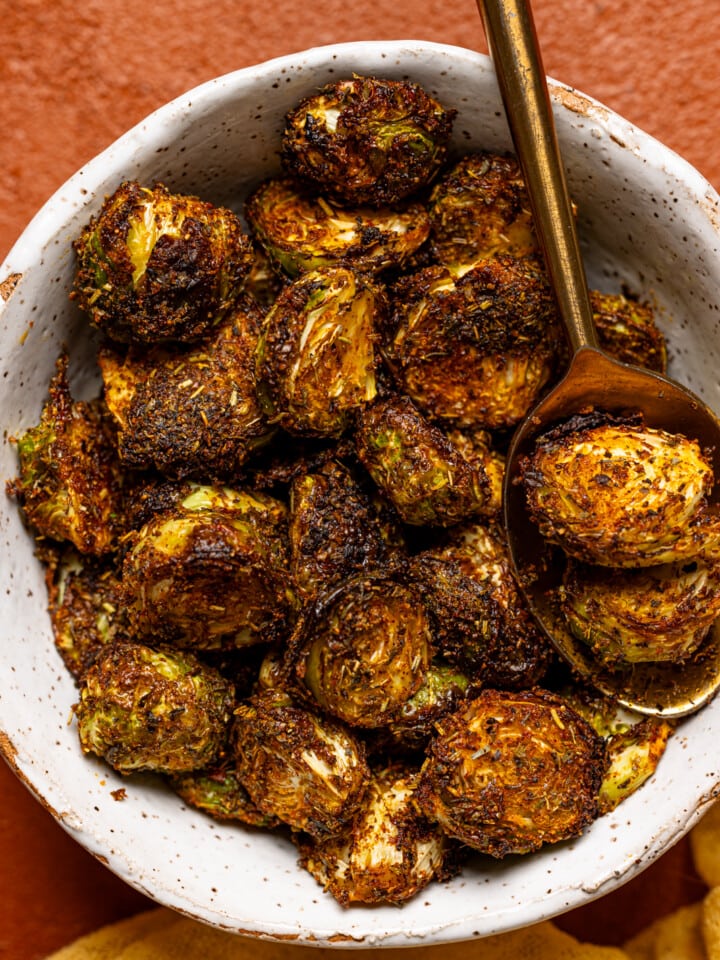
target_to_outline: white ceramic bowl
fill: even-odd
[[[487,935],[550,917],[616,888],[646,866],[690,828],[720,788],[720,699],[680,725],[652,781],[578,839],[528,857],[496,862],[478,857],[450,884],[434,884],[405,906],[342,909],[296,864],[295,849],[275,836],[219,823],[188,809],[153,777],[122,779],[101,763],[82,757],[70,713],[77,693],[53,646],[45,605],[43,576],[15,504],[0,496],[0,672],[0,744],[11,766],[72,836],[129,883],[160,902],[221,928],[262,937],[347,946],[400,945],[448,941]],[[86,393],[96,385],[92,339],[68,299],[73,269],[71,240],[122,178],[154,179],[238,209],[250,185],[278,167],[277,148],[284,114],[298,100],[326,82],[355,73],[414,79],[447,105],[459,108],[454,139],[459,151],[509,149],[510,142],[490,62],[481,54],[453,47],[411,41],[343,44],[288,56],[213,80],[158,110],[72,177],[32,220],[0,271],[7,300],[0,312],[0,416],[3,432],[0,475],[4,481],[16,475],[15,452],[7,438],[36,422],[62,343],[72,345],[74,390]],[[671,372],[720,410],[720,226],[719,198],[701,176],[676,155],[598,103],[566,87],[553,85],[555,112],[592,286],[608,290],[631,289],[656,298],[671,348]],[[127,798],[118,803],[111,792],[125,786]]]

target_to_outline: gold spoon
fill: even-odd
[[[712,449],[715,477],[720,479],[720,423],[711,410],[696,395],[665,377],[616,361],[599,349],[577,235],[554,124],[551,104],[529,0],[477,0],[484,26],[516,152],[523,171],[532,206],[535,227],[572,352],[572,359],[564,378],[541,400],[517,429],[508,454],[504,493],[504,510],[512,563],[532,612],[561,655],[587,680],[625,705],[647,714],[679,716],[694,712],[707,702],[720,686],[720,620],[695,655],[683,663],[663,662],[636,663],[621,669],[608,668],[594,658],[589,648],[571,634],[557,608],[556,591],[564,572],[556,551],[543,540],[527,512],[524,493],[517,481],[519,459],[530,451],[538,434],[590,406],[610,412],[641,411],[648,426],[697,439],[703,448]],[[717,481],[711,498],[716,504],[720,498],[720,485]]]

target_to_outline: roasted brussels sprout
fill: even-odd
[[[514,693],[486,690],[437,723],[438,733],[429,746],[416,794],[420,809],[449,835],[475,849],[499,858],[510,854],[531,852],[544,845],[577,836],[598,814],[598,793],[607,762],[603,739],[559,696],[539,690]]]
[[[414,583],[421,594],[431,622],[433,639],[440,654],[462,669],[470,671],[475,678],[481,678],[488,663],[492,672],[492,648],[497,645],[501,627],[501,613],[493,597],[490,584],[465,573],[456,560],[451,557],[443,557],[439,551],[432,548],[415,555],[410,562],[410,573]],[[495,685],[491,679],[489,685]]]
[[[434,642],[440,654],[475,682],[487,687],[511,688],[532,687],[543,679],[551,660],[551,648],[535,626],[513,576],[508,552],[501,535],[479,524],[472,524],[452,531],[449,542],[428,548],[415,555],[410,562],[411,575],[421,593],[431,621]]]
[[[267,442],[273,432],[260,408],[256,393],[255,358],[262,313],[249,298],[242,298],[210,337],[198,345],[155,346],[143,351],[132,349],[124,355],[109,346],[99,350],[99,361],[104,382],[106,402],[117,423],[119,456],[124,466],[131,469],[155,469],[169,477],[232,477],[255,450]]]
[[[323,710],[352,725],[368,728],[380,727],[397,717],[405,704],[422,685],[430,661],[431,645],[429,626],[417,591],[387,576],[364,577],[360,576],[347,581],[322,599],[299,625],[291,643],[293,661],[298,682],[309,691]]]
[[[187,805],[206,813],[218,820],[240,822],[250,826],[269,828],[275,827],[280,823],[276,817],[261,812],[251,800],[247,791],[238,778],[234,757],[225,756],[221,761],[210,767],[174,775],[170,781],[173,789]]]
[[[696,650],[708,633],[714,621],[720,614],[720,565],[699,558],[632,570],[592,566],[570,562],[561,589],[562,608],[573,634],[588,644],[599,659],[610,665],[647,661],[682,661]]]
[[[320,92],[303,100],[287,115],[281,154],[283,165],[288,172],[347,203],[378,205],[392,204],[416,192],[430,182],[445,159],[456,111],[445,108],[413,82],[356,77],[325,86]]]
[[[384,350],[399,386],[431,419],[449,421],[460,427],[495,429],[515,426],[535,402],[554,371],[560,336],[555,305],[545,273],[536,258],[499,255],[478,263],[458,278],[442,266],[427,267],[396,282],[392,295],[392,313]]]
[[[114,562],[104,558],[94,558],[79,554],[73,547],[45,553],[49,611],[55,643],[66,667],[75,679],[79,679],[99,655],[113,642],[127,636],[128,621],[124,594],[118,570]]]
[[[667,367],[667,351],[664,337],[656,323],[654,313],[650,305],[630,298],[622,294],[605,294],[598,291],[590,291],[591,306],[600,346],[618,360],[665,374]]]
[[[229,210],[214,206],[195,197],[171,193],[162,183],[149,187],[127,180],[105,201],[97,217],[93,217],[73,244],[78,262],[75,284],[76,299],[93,323],[113,339],[125,342],[191,341],[205,334],[220,318],[233,301],[252,265],[252,245],[243,232],[239,218]]]
[[[57,361],[57,371],[50,384],[48,400],[42,410],[39,423],[16,439],[19,463],[19,477],[7,485],[8,493],[16,497],[28,522],[38,536],[60,541],[70,541],[82,553],[100,555],[114,551],[121,530],[122,480],[117,461],[114,435],[104,407],[97,401],[73,401],[67,378],[68,357],[64,355]]]
[[[600,788],[598,814],[603,815],[613,810],[625,799],[639,788],[653,775],[664,752],[672,729],[666,721],[653,717],[644,717],[643,719],[609,738],[607,747],[609,763]]]
[[[369,775],[362,745],[342,726],[296,705],[288,694],[279,689],[262,691],[236,708],[233,735],[238,778],[259,810],[266,815],[276,817],[296,830],[302,830],[319,839],[339,833],[347,827],[361,802]]]
[[[446,880],[456,872],[456,847],[437,827],[418,813],[413,801],[418,773],[400,768],[388,768],[373,774],[361,806],[348,830],[339,836],[313,842],[300,842],[301,863],[343,907],[352,904],[402,903],[421,891],[434,879]]]
[[[397,716],[380,732],[379,743],[389,743],[396,748],[413,751],[424,749],[435,730],[435,723],[443,716],[456,710],[459,705],[475,688],[468,676],[457,669],[446,664],[433,662],[427,669],[421,686],[402,706]]]
[[[354,412],[376,396],[377,341],[376,322],[384,307],[384,296],[374,285],[347,269],[333,268],[306,274],[284,289],[267,315],[257,350],[257,372],[261,405],[272,421],[291,433],[315,436],[339,436],[348,426]]]
[[[295,601],[290,585],[287,552],[287,509],[280,501],[258,492],[192,484],[183,500],[154,516],[132,536],[131,545],[123,562],[123,585],[128,597],[130,621],[137,634],[186,647],[206,648],[243,645],[275,637],[288,629]]]
[[[246,202],[246,217],[256,237],[272,262],[290,277],[327,267],[341,266],[365,273],[376,274],[389,268],[399,268],[413,255],[429,236],[430,228],[427,212],[420,203],[412,203],[399,209],[375,209],[367,207],[341,207],[328,198],[317,196],[289,178],[275,178],[262,183]]]
[[[609,812],[646,782],[654,773],[673,730],[671,723],[661,717],[642,715],[615,704],[612,700],[583,688],[575,687],[562,692],[573,708],[590,723],[596,733],[604,738],[607,745],[608,763],[599,792],[599,816]]]
[[[683,436],[645,426],[639,418],[615,419],[599,412],[575,417],[539,437],[532,452],[520,463],[519,481],[523,484],[530,513],[545,538],[579,560],[611,567],[642,567],[689,559],[720,539],[720,520],[708,509],[707,498],[714,485],[713,468],[698,443]]]
[[[117,643],[95,662],[84,675],[76,715],[81,746],[84,752],[97,754],[119,772],[152,771],[163,773],[178,773],[206,767],[214,761],[225,740],[233,703],[232,689],[217,671],[202,664],[192,653],[150,648],[141,644]]]
[[[435,630],[446,652],[475,678],[484,679],[486,685],[514,689],[533,686],[541,682],[553,660],[553,648],[537,628],[515,579],[504,533],[497,524],[470,523],[452,530],[446,542],[429,551],[429,555],[456,565],[461,574],[455,582],[460,587],[468,577],[472,597],[472,584],[479,585],[482,591],[487,591],[494,605],[494,622],[497,629],[484,638],[470,633],[464,643],[462,636],[453,636],[452,593],[443,595],[438,585],[430,586],[430,595],[436,597],[436,620],[447,603],[450,619]]]
[[[469,265],[499,253],[521,256],[538,252],[538,244],[534,231],[530,204],[522,174],[516,158],[488,153],[466,154],[436,183],[431,192],[428,208],[432,229],[432,242],[437,260],[452,269]]]
[[[389,547],[384,537],[380,520],[369,497],[354,478],[349,468],[337,460],[330,460],[316,469],[303,473],[294,479],[291,486],[290,521],[291,570],[294,584],[303,598],[308,600],[352,575],[380,568],[388,561]]]
[[[380,489],[393,504],[402,520],[407,524],[449,526],[476,515],[490,516],[498,512],[501,504],[497,462],[489,450],[481,458],[479,446],[472,450],[473,459],[467,459],[442,430],[428,422],[409,398],[399,395],[385,397],[365,406],[358,415],[355,438],[358,457]]]

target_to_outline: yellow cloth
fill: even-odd
[[[401,960],[569,960],[720,960],[720,804],[715,804],[690,834],[691,848],[697,871],[711,888],[702,902],[683,907],[658,920],[620,948],[583,943],[561,931],[550,922],[543,922],[524,929],[480,940],[438,946],[399,948],[369,948],[359,953],[363,960],[388,960],[391,951]],[[78,940],[54,954],[47,960],[338,960],[339,950],[332,948],[316,948],[240,937],[205,925],[163,908],[158,908],[104,928]]]

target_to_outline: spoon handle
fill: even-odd
[[[583,264],[554,123],[550,99],[529,0],[477,0],[514,144],[530,197],[536,232],[545,256],[546,264],[561,316],[574,353],[584,346],[598,347]]]

